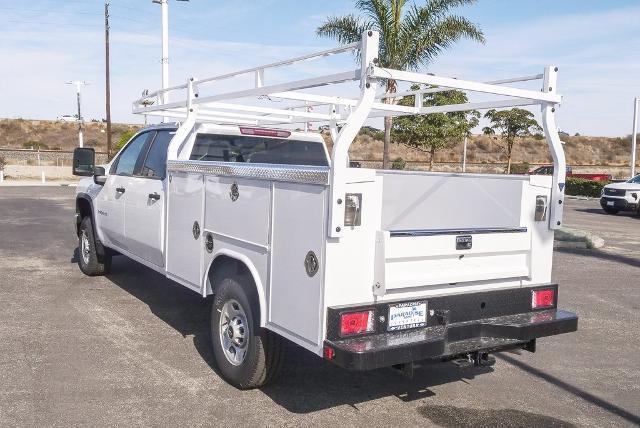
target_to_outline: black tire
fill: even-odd
[[[210,327],[214,356],[221,376],[230,384],[240,389],[250,389],[263,386],[275,380],[281,370],[283,355],[283,346],[282,339],[276,334],[259,327],[259,305],[255,294],[252,290],[253,284],[247,277],[233,274],[226,274],[215,286],[215,296],[212,303]],[[241,341],[242,345],[229,347],[240,350],[236,352],[225,352],[222,335],[227,335],[228,345],[236,344]],[[228,314],[225,305],[232,309],[235,304],[241,309],[243,313],[238,312],[232,317],[225,317],[223,313]],[[229,333],[229,329],[232,325],[244,331],[243,337],[236,337],[233,332]],[[244,351],[242,359],[235,364],[230,360]],[[242,315],[246,318],[242,322]]]
[[[78,245],[78,264],[80,269],[85,275],[92,276],[98,276],[108,274],[111,264],[111,254],[107,252],[102,256],[98,255],[96,248],[96,242],[91,218],[88,216],[83,218],[80,227]]]
[[[614,215],[619,213],[619,210],[614,208],[603,207],[603,210],[608,214]]]

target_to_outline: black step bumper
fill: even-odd
[[[446,320],[429,319],[428,327],[398,332],[387,332],[384,328],[375,334],[352,338],[330,338],[324,342],[326,359],[328,347],[332,350],[327,354],[332,356],[330,360],[341,367],[358,370],[368,370],[416,361],[431,360],[442,361],[475,352],[494,352],[502,350],[525,347],[537,338],[576,331],[579,318],[576,314],[555,308],[517,313],[512,312],[522,305],[519,296],[530,296],[531,288],[468,294],[428,300],[430,308],[446,305],[450,307]],[[483,308],[498,306],[489,317],[479,319],[450,322],[465,317],[460,310],[474,302],[479,306],[484,303]],[[374,306],[378,313],[384,313],[384,308],[378,308]],[[508,314],[495,316],[496,310]]]

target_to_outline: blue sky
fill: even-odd
[[[631,133],[633,98],[640,95],[640,1],[550,0],[480,0],[477,4],[458,10],[481,27],[488,39],[485,45],[462,42],[435,60],[427,70],[436,74],[483,81],[542,72],[543,65],[557,65],[560,69],[558,89],[565,97],[558,114],[558,125],[565,131],[587,135],[626,135]],[[104,118],[104,93],[103,0],[34,0],[27,2],[0,0],[0,95],[0,117],[51,118],[74,113],[75,93],[64,81],[75,79],[91,81],[84,93],[83,110],[85,118]],[[334,46],[334,41],[316,38],[314,31],[327,15],[340,15],[353,11],[353,1],[327,0],[319,1],[297,0],[192,0],[188,3],[170,0],[171,83],[183,83],[188,76],[205,77]],[[141,122],[141,118],[130,114],[131,103],[145,88],[154,89],[160,87],[160,7],[149,0],[111,0],[111,28],[112,112],[115,122]],[[319,65],[321,72],[353,67],[353,59],[345,56]],[[306,64],[298,73],[311,75],[318,70]]]

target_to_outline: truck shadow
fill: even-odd
[[[636,267],[640,267],[640,259],[623,255],[606,252],[601,250],[593,249],[569,248],[558,248],[553,251],[563,253],[577,255],[585,257],[597,258],[615,263],[622,263]]]
[[[342,369],[287,341],[285,359],[281,376],[275,384],[262,388],[262,392],[271,398],[274,402],[293,413],[307,413],[343,405],[355,406],[360,403],[388,396],[395,396],[406,402],[430,397],[436,395],[429,388],[442,384],[465,380],[494,371],[489,366],[462,370],[450,364],[427,365],[416,369],[414,379],[407,379],[391,369],[383,369],[365,372],[356,372]],[[210,301],[168,279],[162,275],[124,257],[114,257],[112,271],[107,277],[114,284],[146,304],[156,316],[185,337],[192,336],[195,349],[213,370],[218,373],[211,347],[209,332]]]
[[[575,208],[574,211],[592,214],[597,214],[606,217],[614,218],[618,216],[625,217],[638,217],[635,213],[631,211],[622,211],[616,214],[612,214],[606,213],[603,209],[599,208]]]

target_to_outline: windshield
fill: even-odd
[[[637,175],[631,179],[626,182],[629,183],[640,184],[640,174],[638,175]]]

